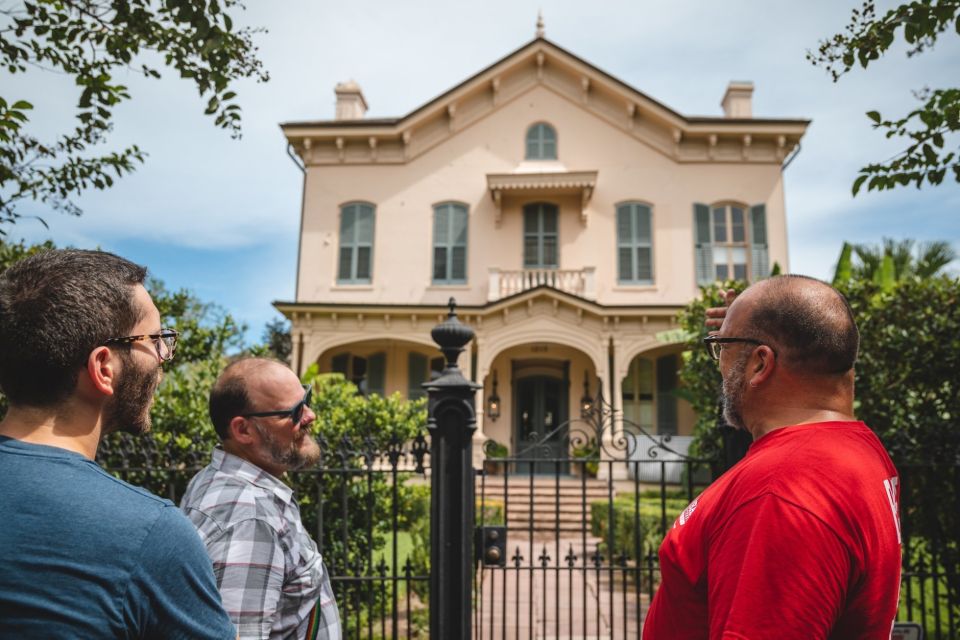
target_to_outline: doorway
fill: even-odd
[[[568,427],[567,421],[569,398],[568,381],[557,377],[538,375],[517,379],[515,387],[514,450],[517,458],[516,469],[517,473],[538,474],[569,474]]]

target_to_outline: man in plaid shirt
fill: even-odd
[[[319,446],[308,430],[316,417],[310,408],[312,387],[302,385],[291,369],[270,359],[250,358],[234,362],[223,371],[210,393],[210,417],[222,443],[214,450],[212,462],[192,479],[180,507],[195,525],[211,559],[224,607],[239,631],[240,639],[312,639],[339,640],[341,636],[340,620],[327,572],[316,544],[304,528],[292,489],[280,479],[286,471],[314,464],[319,459]]]

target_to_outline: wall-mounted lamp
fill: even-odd
[[[487,401],[487,405],[486,416],[492,421],[496,421],[500,416],[500,398],[497,392],[498,383],[496,370],[493,371],[492,392]]]
[[[581,417],[585,417],[591,413],[594,407],[594,400],[590,392],[588,373],[586,370],[584,376],[584,388],[583,395],[580,400],[581,404]]]

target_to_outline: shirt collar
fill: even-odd
[[[213,451],[211,466],[223,473],[237,477],[258,487],[271,492],[287,504],[293,504],[293,490],[283,482],[263,469],[240,457],[225,451],[218,444]]]

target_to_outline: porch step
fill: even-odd
[[[496,505],[506,509],[506,523],[510,530],[539,532],[550,531],[578,534],[585,529],[589,532],[591,503],[608,501],[612,493],[607,483],[600,480],[562,477],[512,476],[508,478],[493,476],[478,479],[476,489],[477,501]]]

